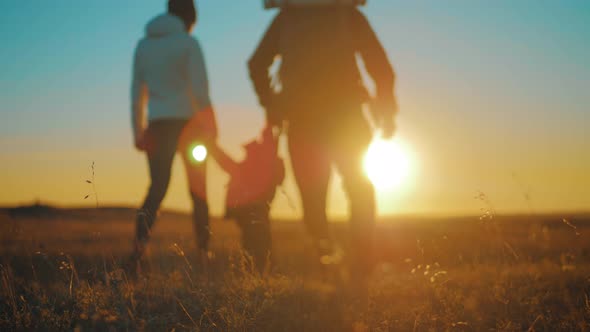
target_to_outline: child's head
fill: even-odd
[[[195,24],[197,20],[197,12],[195,7],[194,0],[168,0],[168,11],[169,13],[178,17],[184,22],[187,31],[191,31]]]

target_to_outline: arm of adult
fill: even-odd
[[[213,110],[209,93],[209,84],[204,57],[200,46],[197,40],[193,38],[192,39],[190,44],[188,69],[192,94],[195,101],[195,111],[197,112],[196,116],[203,119],[199,121],[206,121],[201,125],[208,130],[207,134],[215,138],[217,137],[217,126]],[[209,116],[199,116],[199,113],[211,114]]]
[[[190,37],[188,57],[188,65],[189,85],[193,100],[194,113],[183,129],[179,138],[179,148],[183,150],[187,149],[196,140],[209,140],[214,141],[217,136],[217,127],[216,118],[211,103],[209,95],[209,86],[204,57],[200,45],[196,39]]]
[[[279,13],[274,19],[248,63],[249,73],[260,103],[265,109],[268,123],[272,125],[279,125],[281,120],[280,111],[276,108],[275,103],[276,97],[274,92],[271,87],[271,81],[268,72],[276,57],[280,52],[280,32],[283,18],[283,14]]]
[[[134,143],[135,147],[142,152],[146,149],[146,139],[145,134],[147,125],[146,114],[146,106],[148,99],[148,95],[147,86],[143,78],[140,61],[140,44],[138,44],[134,54],[132,70],[131,99],[131,119],[133,131]]]
[[[398,110],[396,99],[394,94],[395,74],[392,66],[383,47],[365,16],[359,10],[355,10],[355,30],[358,34],[355,40],[357,44],[356,47],[362,58],[368,73],[375,82],[376,88],[375,114],[377,123],[383,132],[381,133],[387,138],[392,136],[395,130],[394,117]]]

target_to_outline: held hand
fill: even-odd
[[[382,137],[387,140],[387,139],[391,139],[394,135],[396,130],[396,126],[395,123],[393,116],[386,116],[382,121],[380,126],[381,132]]]
[[[266,120],[269,125],[273,127],[282,127],[282,122],[283,120],[279,113],[272,109],[266,109]]]
[[[211,154],[214,149],[218,148],[218,144],[217,137],[212,135],[199,135],[198,138],[198,142],[204,144]]]
[[[136,149],[139,151],[143,152],[147,150],[147,136],[144,132],[143,134],[136,138],[134,144]]]
[[[376,101],[373,107],[375,107],[374,113],[377,123],[376,122],[377,127],[381,132],[384,139],[388,139],[392,138],[396,130],[396,126],[394,118],[398,111],[397,101],[396,101],[395,97],[386,101]]]
[[[206,144],[209,144],[217,139],[218,132],[217,131],[217,125],[214,113],[212,107],[199,111],[190,119],[183,129],[179,138],[179,146],[184,149],[187,148],[196,141],[201,141]]]
[[[198,119],[197,120],[199,128],[201,132],[202,137],[206,140],[213,141],[217,139],[218,134],[218,130],[216,118],[212,107],[210,107],[197,114]]]
[[[214,112],[212,108],[208,108],[203,110],[198,111],[189,121],[183,130],[185,136],[189,136],[193,138],[198,138],[210,140],[215,140],[217,137],[217,125]]]

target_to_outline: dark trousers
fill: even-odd
[[[234,219],[240,230],[241,234],[241,240],[243,249],[252,259],[256,269],[261,273],[265,271],[268,265],[272,260],[272,244],[270,222],[269,214],[270,213],[270,201],[251,204],[248,206],[237,208],[229,208],[226,217]]]
[[[326,214],[326,199],[329,180],[332,166],[340,173],[349,203],[352,247],[355,256],[360,258],[356,261],[368,260],[372,252],[372,241],[375,219],[375,189],[363,171],[363,159],[372,138],[370,127],[362,113],[361,106],[349,106],[338,106],[341,109],[324,109],[337,106],[310,107],[303,110],[308,114],[333,114],[332,121],[317,122],[310,119],[306,121],[289,121],[288,140],[292,166],[300,194],[303,207],[304,221],[308,230],[315,239],[321,241],[330,239]]]
[[[167,191],[171,175],[171,168],[174,157],[177,151],[181,153],[190,184],[190,190],[193,206],[193,217],[198,247],[203,250],[207,249],[210,236],[209,223],[209,212],[204,190],[205,182],[205,163],[199,164],[191,163],[185,147],[179,145],[179,138],[187,121],[183,120],[168,119],[150,122],[147,133],[148,137],[147,152],[151,183],[143,204],[137,215],[136,226],[136,254],[140,256],[149,237],[151,229],[156,219],[162,201]]]

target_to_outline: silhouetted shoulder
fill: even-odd
[[[278,21],[282,21],[287,14],[288,16],[289,10],[281,10],[274,18],[272,22],[271,21],[271,25]]]
[[[370,26],[368,20],[364,14],[357,8],[355,8],[351,10],[351,18],[355,27],[366,27]]]
[[[200,44],[197,38],[193,36],[187,34],[184,38],[185,39],[184,41],[186,44],[189,50],[193,51],[196,50],[200,50]]]
[[[148,39],[144,37],[145,38],[141,38],[137,43],[136,48],[136,53],[137,53],[142,49],[144,48],[148,40]]]
[[[282,22],[285,21],[290,12],[289,10],[282,10],[274,17],[269,26],[266,33],[267,36],[274,36],[279,34],[280,33],[280,29],[282,25]]]

